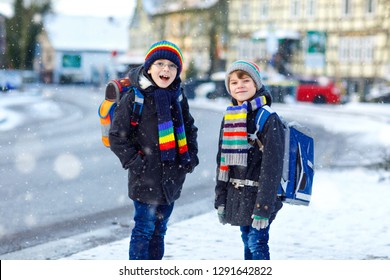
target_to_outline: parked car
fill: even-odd
[[[200,95],[196,93],[199,91],[199,88],[203,87],[204,84],[210,84],[209,87],[211,89],[207,89],[207,92],[214,90],[215,86],[213,83],[211,83],[209,79],[190,78],[186,80],[182,83],[182,84],[184,92],[188,99],[193,99],[197,96],[198,98]],[[202,91],[200,92],[205,92],[203,91]]]
[[[0,91],[5,91],[17,89],[21,88],[23,83],[22,78],[21,71],[17,70],[0,70]]]
[[[366,101],[370,102],[381,103],[390,103],[390,84],[382,83],[374,86],[373,86],[369,92],[366,97]]]
[[[29,84],[38,83],[39,81],[38,73],[35,72],[30,70],[15,70],[3,69],[5,70],[0,70],[0,92],[5,92],[13,90],[19,90],[23,89],[26,84]]]
[[[298,79],[299,83],[296,90],[296,97],[297,101],[317,103],[318,104],[323,104],[327,103],[332,104],[339,104],[341,101],[341,93],[340,89],[336,86],[334,82],[327,78],[320,78],[316,79]]]
[[[221,97],[227,98],[230,97],[225,87],[225,72],[215,72],[211,76],[207,78],[197,79],[190,78],[183,83],[183,88],[185,93],[188,98],[193,98],[198,97],[210,99],[215,99]]]
[[[269,67],[267,70],[261,73],[261,77],[264,84],[270,93],[272,97],[272,102],[281,103],[286,103],[288,99],[295,99],[295,94],[298,83],[294,78],[290,78],[276,72],[273,68]]]

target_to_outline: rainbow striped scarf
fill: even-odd
[[[153,93],[157,109],[158,123],[159,147],[160,149],[162,161],[174,161],[178,152],[178,154],[183,165],[191,161],[188,151],[187,140],[184,125],[181,107],[178,99],[181,93],[180,87],[176,90],[170,90],[158,88]]]
[[[224,118],[224,124],[222,138],[221,156],[219,166],[218,180],[227,182],[228,180],[229,166],[237,165],[238,166],[247,166],[247,155],[249,146],[248,142],[247,125],[247,113],[258,109],[266,104],[266,96],[261,96],[254,99],[249,102],[245,101],[241,106],[234,106],[231,104],[227,108]]]

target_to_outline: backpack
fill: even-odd
[[[100,105],[98,110],[98,114],[100,119],[102,138],[103,145],[109,148],[110,147],[109,138],[109,133],[111,125],[114,115],[116,106],[124,95],[134,91],[133,106],[133,111],[130,122],[133,127],[137,126],[142,112],[143,100],[144,100],[143,96],[136,87],[131,86],[129,78],[123,78],[121,79],[116,79],[109,81],[106,87],[105,92],[105,98]]]
[[[314,173],[314,140],[307,128],[294,121],[288,122],[282,120],[285,131],[285,148],[283,166],[283,172],[281,182],[278,190],[278,194],[284,202],[291,204],[308,206],[311,198]],[[267,105],[260,108],[258,111],[255,119],[256,129],[261,132],[269,116],[276,113]],[[261,142],[257,138],[256,140],[261,143],[258,144],[262,146]]]

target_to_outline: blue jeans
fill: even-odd
[[[154,205],[133,201],[135,211],[134,218],[135,224],[131,234],[129,250],[129,260],[161,260],[164,254],[164,237],[166,233],[168,221],[174,207],[174,203],[167,205]]]
[[[241,233],[241,237],[244,244],[244,260],[269,260],[270,258],[268,242],[269,240],[269,234],[270,224],[267,228],[258,230],[250,226],[240,226]]]

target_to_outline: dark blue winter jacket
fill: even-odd
[[[215,190],[215,208],[221,205],[225,205],[226,221],[231,224],[238,226],[247,226],[252,224],[252,214],[268,218],[272,221],[282,206],[282,202],[277,195],[277,190],[279,186],[282,174],[283,167],[284,147],[284,129],[283,124],[277,114],[271,114],[264,126],[262,133],[256,135],[263,145],[263,151],[260,150],[256,142],[248,151],[247,167],[237,166],[230,166],[229,171],[229,182],[220,181],[217,174],[217,182]],[[247,119],[247,130],[248,134],[252,134],[256,131],[255,118],[258,110],[248,112]],[[242,179],[257,183],[259,185],[240,187],[236,188],[230,179]],[[217,158],[218,171],[220,162],[222,141],[222,133],[223,123],[222,121]],[[263,95],[267,96],[267,104],[270,105],[271,97],[263,90],[259,90],[253,98]],[[238,104],[234,99],[232,104]]]
[[[158,124],[156,106],[154,98],[150,94],[157,87],[153,82],[142,66],[129,71],[129,77],[132,85],[138,88],[144,97],[144,102],[141,117],[139,123],[134,130],[130,123],[134,100],[134,92],[132,91],[122,97],[116,109],[115,114],[109,135],[109,140],[111,145],[111,149],[118,157],[122,164],[123,168],[128,169],[128,190],[130,198],[144,203],[155,204],[169,204],[179,198],[187,173],[191,172],[198,164],[197,128],[194,124],[194,120],[189,111],[188,99],[183,94],[181,102],[181,106],[188,148],[191,160],[190,164],[186,166],[181,166],[178,156],[174,162],[162,162],[159,147]],[[152,85],[144,89],[139,82],[141,75],[148,79]],[[178,78],[172,83],[180,83],[180,78]]]

